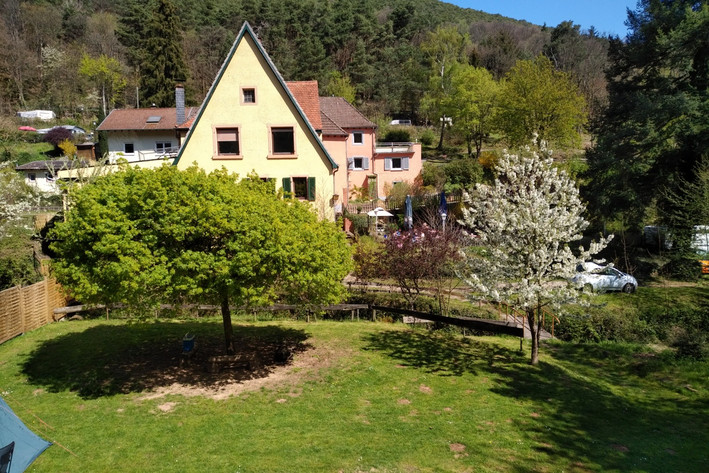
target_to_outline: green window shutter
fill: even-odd
[[[313,201],[315,200],[316,194],[316,178],[314,177],[308,177],[308,200]]]
[[[282,180],[282,186],[285,198],[286,197],[290,197],[291,195],[291,181],[290,177],[284,177]]]

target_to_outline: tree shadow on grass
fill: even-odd
[[[440,376],[460,376],[468,374],[490,378],[492,392],[529,407],[530,413],[508,419],[533,447],[529,457],[514,445],[503,445],[490,454],[501,470],[512,472],[548,471],[547,465],[566,465],[567,471],[697,471],[698,465],[707,465],[709,461],[705,446],[709,440],[709,399],[706,394],[673,391],[656,383],[655,376],[663,367],[663,360],[624,346],[606,346],[557,344],[544,346],[542,355],[550,360],[531,367],[527,355],[492,342],[443,337],[428,333],[387,331],[368,336],[369,349],[380,351],[398,362]]]
[[[191,386],[215,388],[227,384],[265,377],[284,361],[284,354],[295,354],[306,350],[309,346],[306,342],[308,336],[304,331],[274,326],[234,326],[235,351],[259,362],[254,366],[226,366],[217,372],[211,372],[209,357],[226,354],[222,324],[218,322],[158,322],[120,325],[99,325],[80,332],[69,333],[44,342],[28,355],[22,366],[22,371],[27,377],[29,383],[46,387],[49,392],[76,391],[82,398],[92,398],[144,391],[179,383]],[[182,338],[187,332],[196,334],[197,351],[187,363],[182,362]]]

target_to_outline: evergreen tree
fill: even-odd
[[[154,104],[159,107],[174,106],[174,89],[176,83],[186,81],[186,68],[183,57],[180,33],[181,29],[175,6],[170,0],[155,0],[143,34],[144,38],[140,60],[140,89],[141,102],[146,105]]]
[[[678,192],[686,182],[694,182],[697,165],[709,151],[709,35],[709,4],[690,0],[665,1],[659,0],[642,0],[637,11],[629,12],[628,21],[631,31],[626,43],[616,40],[611,43],[610,54],[611,67],[608,73],[610,105],[597,130],[597,146],[588,153],[589,173],[593,178],[587,196],[597,214],[609,221],[623,222],[627,227],[638,229],[650,221],[649,215],[657,215],[658,224],[677,211],[678,200],[665,198]]]

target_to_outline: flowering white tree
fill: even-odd
[[[582,215],[585,209],[576,186],[566,173],[552,166],[552,159],[527,151],[528,156],[505,154],[497,166],[498,177],[493,185],[478,185],[473,193],[470,207],[466,209],[465,222],[480,239],[480,245],[466,250],[466,257],[462,278],[477,292],[476,297],[487,300],[501,301],[525,313],[530,328],[532,340],[531,363],[538,364],[542,308],[549,306],[556,311],[561,304],[577,301],[581,292],[568,281],[574,275],[576,264],[587,260],[604,248],[612,236],[590,244],[588,250],[579,245],[578,251],[573,251],[568,244],[582,239],[582,231],[589,225]]]
[[[25,183],[22,177],[13,168],[12,162],[0,162],[0,239],[10,236],[14,229],[28,226],[25,217],[30,210],[36,199],[32,191]]]

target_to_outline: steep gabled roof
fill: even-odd
[[[291,81],[285,82],[288,88],[306,115],[311,124],[315,130],[322,130],[323,127],[320,114],[320,106],[318,86],[318,81]]]
[[[184,151],[187,147],[192,134],[197,127],[201,118],[215,91],[218,87],[244,36],[248,35],[252,40],[256,46],[258,51],[274,75],[288,98],[291,102],[306,125],[307,130],[312,136],[333,169],[337,169],[339,167],[325,148],[308,118],[289,89],[275,65],[270,58],[248,22],[244,23],[218,73],[193,122],[182,146],[173,164],[177,165]]]
[[[372,129],[376,128],[376,124],[370,121],[342,97],[320,97],[320,104],[322,113],[328,117],[334,124],[343,129],[348,128],[355,128]]]
[[[178,127],[176,121],[176,108],[150,108],[128,109],[117,109],[112,111],[97,128],[97,131],[123,131],[146,130],[155,130],[159,131],[172,130],[176,128],[188,128],[190,120],[194,118],[198,109],[195,107],[186,107],[185,112],[187,122]]]

